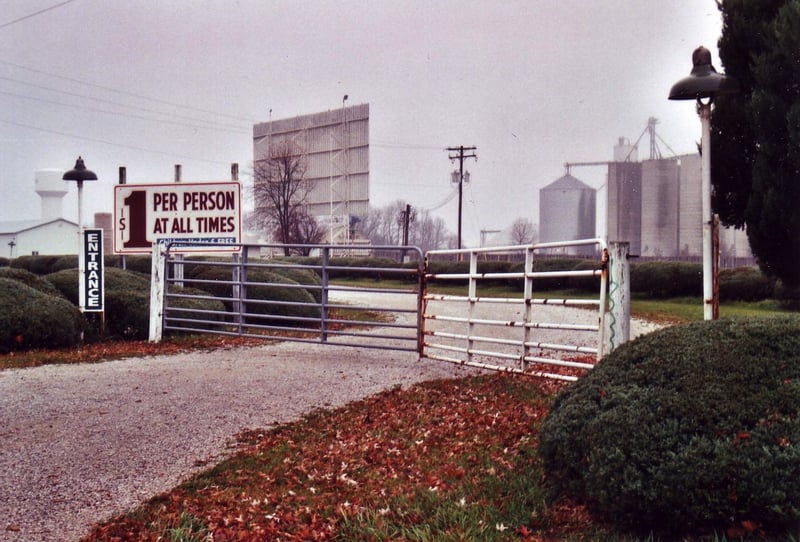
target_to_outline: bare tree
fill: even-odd
[[[523,245],[536,242],[538,238],[538,233],[536,225],[528,219],[523,217],[519,217],[512,223],[509,235],[512,244],[519,245]]]
[[[320,243],[324,239],[326,231],[312,215],[308,214],[304,207],[295,218],[292,225],[292,242],[307,245],[311,245]],[[308,256],[311,249],[306,246],[298,248],[298,252],[304,256]]]
[[[286,141],[273,145],[267,158],[254,163],[254,187],[255,211],[259,224],[266,229],[272,230],[278,242],[286,244],[310,243],[319,242],[319,226],[314,227],[315,219],[307,213],[306,200],[311,188],[304,177],[306,165],[303,152],[290,142]],[[290,254],[291,250],[288,246],[283,249],[286,255]]]

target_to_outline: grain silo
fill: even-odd
[[[540,211],[540,242],[553,242],[584,239],[595,238],[596,190],[571,175],[567,174],[541,189],[539,201]],[[574,253],[576,251],[564,251]]]
[[[679,252],[679,215],[680,189],[678,161],[674,159],[655,159],[642,162],[641,199],[641,256],[647,257],[670,258],[677,256]]]
[[[642,167],[640,162],[609,162],[608,167],[607,192],[607,235],[609,241],[620,241],[630,243],[630,255],[639,255],[641,250],[642,202]]]
[[[679,256],[702,256],[702,185],[701,181],[702,175],[702,161],[699,154],[679,155],[680,167],[680,192],[679,196],[680,206],[679,233]]]

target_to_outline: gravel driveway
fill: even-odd
[[[439,361],[418,360],[416,353],[296,343],[278,343],[255,347],[133,359],[85,365],[55,365],[0,372],[0,541],[73,541],[87,533],[93,523],[128,510],[223,458],[236,434],[244,429],[265,428],[297,419],[314,408],[339,406],[398,385],[407,386],[434,378],[466,376],[471,370]],[[655,328],[644,322],[631,322],[633,336]],[[350,302],[364,303],[368,297],[347,293]],[[390,301],[400,307],[410,302],[402,296]]]
[[[423,380],[467,375],[465,369],[439,362],[418,361],[415,353],[284,343],[249,348],[136,359],[81,365],[56,365],[0,372],[0,541],[73,541],[87,533],[93,523],[126,511],[222,458],[233,435],[246,428],[265,428],[297,419],[314,408],[338,406],[397,385],[408,386]]]

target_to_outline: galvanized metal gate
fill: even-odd
[[[153,258],[151,307],[156,307],[151,319],[150,341],[159,341],[166,330],[216,334],[421,352],[421,328],[422,254],[416,247],[374,246],[368,247],[393,257],[383,259],[381,267],[352,265],[366,251],[362,245],[241,245],[241,251],[232,257],[194,258],[185,260],[165,247],[156,247]],[[314,258],[277,258],[285,252],[312,254]],[[358,284],[347,285],[345,281],[332,280],[343,275],[360,277]],[[390,264],[410,255],[417,264]],[[381,279],[392,279],[399,287],[381,287]],[[199,306],[198,301],[205,301],[205,306]],[[363,282],[375,282],[366,287]]]
[[[389,255],[378,268],[371,262],[353,266],[354,256],[367,256],[364,246],[320,245],[244,245],[231,257],[184,258],[165,245],[153,248],[150,341],[159,341],[165,330],[205,333],[417,352],[419,357],[496,370],[531,373],[574,381],[575,371],[589,370],[600,357],[628,339],[629,319],[627,275],[627,244],[614,244],[610,253],[601,239],[557,243],[429,252],[423,256],[417,247],[369,246],[369,250]],[[535,296],[540,281],[557,278],[595,280],[597,295],[590,298],[562,299]],[[596,267],[584,270],[539,271],[537,265],[555,252],[569,253],[587,248],[598,255]],[[517,258],[522,262],[519,272],[489,272],[485,268],[492,258]],[[521,283],[519,296],[485,294],[486,285],[494,281]],[[438,261],[469,259],[467,273],[434,273]],[[460,292],[449,294],[428,292],[428,283],[456,285]],[[312,259],[275,258],[286,250],[314,254]],[[340,277],[357,275],[360,281],[350,283]],[[384,287],[387,278],[397,287]],[[408,264],[390,263],[410,259]]]

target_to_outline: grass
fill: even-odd
[[[317,410],[294,422],[263,431],[257,430],[241,433],[236,455],[131,511],[96,526],[83,542],[114,540],[223,540],[460,541],[657,541],[657,537],[634,538],[593,519],[583,506],[568,501],[550,502],[536,449],[538,429],[562,384],[529,377],[496,374],[427,382],[403,390],[398,387],[334,410]],[[697,541],[726,541],[724,533],[701,533],[691,539]],[[741,540],[740,535],[731,532],[730,539]]]
[[[511,375],[493,375],[424,383],[405,390],[396,388],[334,410],[317,410],[298,421],[267,431],[250,431],[240,435],[238,454],[133,511],[97,526],[84,542],[114,539],[133,540],[167,540],[178,526],[186,540],[198,540],[201,533],[216,540],[326,540],[493,541],[555,539],[603,539],[607,530],[591,522],[582,507],[565,503],[549,506],[542,481],[543,475],[535,450],[537,430],[560,384]]]
[[[649,320],[678,323],[703,320],[703,303],[701,297],[676,298],[660,300],[652,299],[640,299],[635,297],[631,302],[631,312],[633,316]],[[755,302],[736,301],[732,302],[721,302],[720,307],[720,318],[757,317],[775,316],[792,312],[783,308],[775,300],[764,300]]]

